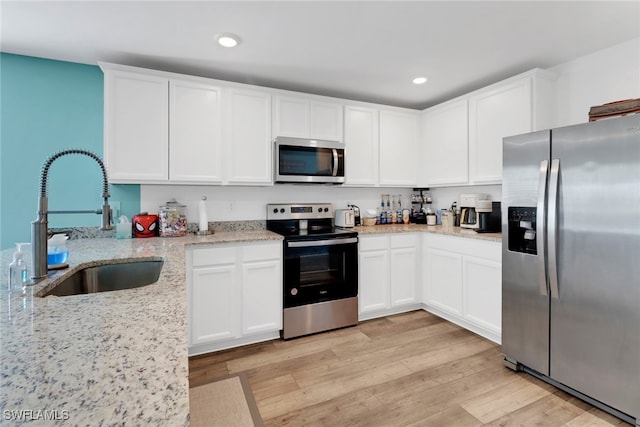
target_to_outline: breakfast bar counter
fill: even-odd
[[[103,238],[68,241],[69,267],[26,289],[25,293],[8,291],[6,274],[14,249],[0,251],[0,270],[4,273],[0,282],[0,408],[2,420],[13,424],[50,425],[152,425],[180,426],[189,424],[186,289],[185,280],[185,246],[194,245],[282,239],[279,235],[263,230],[254,231],[222,232],[207,236],[115,240]],[[163,258],[164,264],[158,282],[142,287],[118,291],[57,297],[40,297],[43,293],[74,272],[84,267],[125,261]]]

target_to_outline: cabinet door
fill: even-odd
[[[343,142],[343,107],[341,104],[325,102],[312,101],[310,104],[310,128],[309,137],[317,139]]]
[[[409,248],[391,249],[391,280],[391,307],[416,303],[418,302],[417,293],[417,248]]]
[[[426,110],[423,117],[424,123],[421,163],[424,171],[425,186],[435,186],[464,184],[468,183],[468,104],[466,98]]]
[[[273,180],[272,173],[271,115],[271,96],[265,92],[237,89],[227,89],[225,93],[226,102],[225,133],[224,143],[227,148],[226,177],[226,182],[230,184],[271,184]]]
[[[426,298],[427,304],[446,312],[460,316],[462,315],[462,256],[459,254],[441,250],[430,247],[425,248],[426,254]]]
[[[380,166],[379,175],[380,185],[410,187],[416,185],[417,177],[416,173],[417,165],[418,131],[418,115],[393,111],[381,110],[379,118],[379,162]]]
[[[170,110],[169,179],[174,182],[195,182],[218,183],[222,181],[221,157],[222,141],[221,88],[211,85],[187,81],[171,80],[170,85]]]
[[[361,250],[359,256],[359,312],[364,313],[388,308],[390,307],[389,294],[389,250],[385,247],[384,249],[380,249],[368,251]]]
[[[391,306],[394,307],[403,305],[414,304],[420,302],[418,286],[419,282],[419,269],[418,262],[420,239],[419,235],[412,233],[410,234],[402,234],[390,236],[390,278]]]
[[[279,96],[273,97],[274,106],[273,129],[273,137],[281,136],[305,138],[310,138],[310,105],[308,100],[300,98],[294,98]]]
[[[379,138],[378,131],[378,110],[363,107],[349,106],[345,106],[345,139],[344,137],[346,155],[345,162],[346,185],[361,186],[375,186],[378,182],[378,142]]]
[[[495,87],[480,92],[470,98],[469,103],[469,180],[473,184],[502,183],[502,142],[504,137],[525,133],[532,131],[532,84],[531,77],[527,77],[520,80]]]
[[[240,322],[239,315],[240,302],[239,287],[237,281],[237,270],[235,264],[197,268],[193,268],[189,302],[190,312],[190,345],[194,345],[213,342],[237,337],[240,331],[239,326]]]
[[[282,329],[282,286],[281,259],[254,262],[244,262],[242,268],[242,331],[243,335],[261,332],[278,330]]]
[[[482,327],[491,331],[500,336],[501,330],[501,294],[502,290],[501,273],[501,263],[481,258],[466,256],[463,261],[464,281],[463,289],[464,301],[464,318]]]
[[[115,183],[131,183],[166,182],[168,178],[168,79],[159,77],[120,71],[105,71],[104,148],[104,159],[108,169],[110,182]]]

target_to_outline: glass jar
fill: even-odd
[[[187,228],[186,205],[183,205],[176,201],[176,199],[172,199],[164,205],[160,206],[159,217],[159,237],[176,237],[185,236],[187,233]]]

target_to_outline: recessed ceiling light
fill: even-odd
[[[427,82],[428,79],[425,77],[417,77],[413,79],[413,83],[417,85],[421,85]]]
[[[221,46],[226,47],[234,47],[238,45],[240,40],[238,36],[234,34],[230,33],[224,33],[216,35],[216,40]]]

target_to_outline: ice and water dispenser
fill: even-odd
[[[518,252],[537,255],[536,234],[536,207],[508,207],[508,247],[509,251]]]

